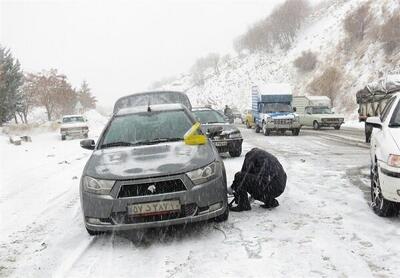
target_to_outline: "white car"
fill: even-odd
[[[379,117],[369,117],[366,122],[374,127],[371,138],[371,189],[372,207],[375,213],[380,216],[386,217],[398,215],[400,204],[400,92],[390,98],[386,106]]]
[[[60,129],[61,139],[61,140],[65,140],[67,136],[77,136],[81,137],[88,138],[88,134],[89,130],[87,123],[86,124],[87,120],[81,115],[65,115],[62,120]]]

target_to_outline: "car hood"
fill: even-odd
[[[390,128],[389,130],[390,134],[393,139],[393,140],[397,146],[398,149],[397,152],[400,152],[400,128]]]
[[[235,132],[239,132],[239,129],[235,126],[231,124],[223,123],[216,123],[214,124],[201,124],[202,130],[204,133],[208,134],[208,130],[211,128],[216,127],[222,127],[222,132],[229,134]]]
[[[119,180],[124,179],[132,179],[179,174],[194,170],[209,164],[215,160],[215,156],[209,144],[192,146],[184,144],[184,142],[173,142],[146,146],[126,147],[110,148],[95,150],[86,165],[84,174],[95,178]]]
[[[59,127],[64,128],[74,128],[83,127],[87,127],[87,124],[83,122],[75,122],[73,123],[65,123],[61,124],[61,126]]]
[[[293,119],[295,115],[294,113],[290,112],[270,112],[266,113],[266,114],[274,119]]]

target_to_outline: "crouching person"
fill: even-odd
[[[246,154],[244,162],[241,171],[236,173],[231,188],[235,197],[236,207],[229,207],[233,211],[240,211],[251,210],[250,200],[249,202],[248,193],[253,198],[264,203],[261,207],[268,208],[273,208],[279,206],[279,202],[275,199],[283,193],[286,185],[287,176],[282,166],[276,157],[265,151],[254,147],[251,151]]]

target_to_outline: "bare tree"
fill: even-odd
[[[322,95],[327,96],[332,100],[332,105],[336,98],[340,89],[343,76],[341,72],[335,67],[330,66],[321,75],[317,77],[308,85],[307,89],[314,95]]]
[[[297,67],[299,71],[303,72],[307,72],[315,69],[317,62],[317,55],[314,53],[310,51],[303,51],[301,56],[296,59],[293,63],[294,63],[295,67]]]
[[[397,49],[400,47],[400,9],[395,10],[393,14],[381,27],[380,34],[380,38],[383,43],[384,43],[384,47],[386,54],[390,55],[391,54]]]
[[[344,28],[349,37],[356,40],[361,41],[363,40],[368,26],[371,22],[372,21],[372,17],[370,11],[370,3],[368,2],[359,7],[358,9],[351,13],[347,15],[347,16],[344,21]]]

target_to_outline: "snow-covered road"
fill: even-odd
[[[79,148],[79,139],[62,142],[56,132],[33,135],[33,142],[17,146],[9,145],[5,136],[0,137],[0,276],[27,277],[145,277],[261,277],[282,276],[286,277],[355,276],[359,277],[386,276],[396,277],[400,272],[398,255],[400,251],[400,218],[385,219],[375,216],[369,207],[368,192],[369,180],[368,175],[369,163],[368,150],[311,135],[266,137],[251,130],[243,129],[245,152],[256,146],[270,151],[280,159],[288,174],[287,190],[279,199],[281,206],[273,210],[262,209],[256,201],[251,212],[231,213],[229,221],[220,224],[212,223],[199,224],[173,230],[115,234],[91,237],[87,234],[83,225],[79,202],[78,185],[80,174],[90,152]],[[244,155],[237,159],[225,158],[229,181],[240,168]],[[92,135],[98,134],[99,128]]]

